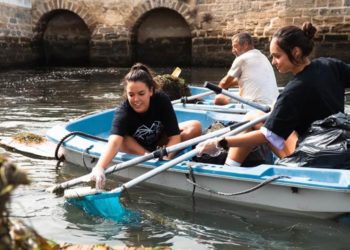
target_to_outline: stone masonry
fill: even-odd
[[[20,1],[0,0],[0,64],[3,66],[14,66],[25,65],[35,60],[35,53],[32,52],[31,45],[32,32],[31,21],[31,7],[30,0],[26,1]],[[16,1],[16,5],[12,4]]]
[[[229,66],[233,59],[231,52],[231,37],[235,32],[248,31],[254,36],[257,48],[268,54],[269,42],[274,31],[285,25],[300,25],[306,21],[310,21],[319,29],[314,56],[334,56],[350,63],[350,0],[183,0],[61,0],[0,0],[0,45],[3,49],[0,54],[2,66],[25,65],[47,60],[49,54],[58,56],[65,51],[77,58],[82,57],[87,64],[102,66],[128,66],[137,60],[151,59],[155,62],[159,61],[181,65],[204,66]]]

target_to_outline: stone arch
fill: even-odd
[[[166,8],[174,11],[181,15],[187,23],[192,31],[194,29],[195,21],[194,14],[195,12],[188,4],[179,2],[180,1],[168,0],[164,1],[160,0],[150,0],[136,6],[133,9],[128,17],[125,22],[125,26],[132,30],[135,25],[137,25],[141,17],[146,13],[154,9],[159,8]]]
[[[84,8],[78,3],[72,1],[62,0],[50,0],[43,3],[37,5],[33,8],[32,19],[33,28],[34,32],[34,38],[42,36],[43,26],[44,26],[42,22],[46,19],[45,17],[50,13],[55,10],[66,10],[74,13],[80,17],[85,23],[89,29],[90,33],[92,33],[96,25],[95,18],[89,13],[88,9]]]
[[[37,50],[38,58],[38,62],[42,64],[67,65],[89,65],[90,61],[90,45],[91,35],[96,26],[95,18],[90,14],[88,9],[75,2],[68,0],[50,0],[33,6],[32,14],[33,42],[34,49]],[[67,33],[61,28],[61,34],[54,34],[57,38],[53,38],[49,41],[45,37],[45,32],[50,24],[50,20],[57,17],[59,14],[75,16],[76,23],[84,30],[83,32],[71,33],[68,35],[75,35],[75,38],[65,38]],[[59,40],[63,37],[62,41]],[[69,18],[72,20],[75,18]],[[73,30],[72,26],[70,29]]]
[[[148,12],[140,18],[138,24],[134,26],[132,40],[132,49],[134,61],[139,61],[154,66],[190,66],[191,64],[192,45],[191,32],[185,20],[176,12],[172,10],[164,8],[155,8]]]
[[[192,33],[194,20],[193,15],[188,5],[173,1],[147,1],[147,2],[135,7],[126,21],[125,25],[130,31],[131,51],[132,61],[141,61],[154,66],[169,66],[178,65],[187,66],[191,65],[192,57]],[[148,38],[142,39],[142,34],[148,33]],[[155,20],[163,16],[161,24]],[[144,28],[148,28],[148,32],[142,32]],[[168,31],[170,27],[172,31]],[[152,25],[152,20],[155,25]],[[145,23],[148,23],[148,27]]]
[[[90,44],[91,36],[89,29],[81,18],[73,12],[66,10],[54,10],[47,14],[47,18],[45,24],[46,27],[43,30],[41,38],[38,42],[39,47],[42,52],[42,61],[45,65],[66,66],[85,66],[89,65]]]

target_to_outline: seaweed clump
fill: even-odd
[[[188,96],[191,95],[190,90],[188,86],[183,78],[173,76],[169,74],[165,74],[163,75],[158,75],[154,78],[156,82],[160,85],[160,89],[164,92],[169,96],[170,100],[174,100],[179,99],[184,96]]]
[[[10,201],[12,191],[20,185],[26,185],[31,184],[26,173],[18,169],[12,161],[0,151],[0,250],[79,250],[83,249],[90,250],[110,250],[145,249],[170,250],[166,247],[147,248],[141,247],[111,247],[105,244],[92,244],[88,245],[72,244],[68,243],[58,244],[41,236],[33,229],[20,220],[16,220],[12,218],[9,218],[9,213],[7,209],[7,205]]]
[[[53,242],[47,240],[42,237],[33,229],[29,227],[19,220],[10,219],[6,204],[10,202],[11,192],[20,185],[26,185],[31,184],[26,173],[18,169],[5,155],[0,153],[0,250],[15,250],[42,249],[51,250],[58,249],[59,246]]]
[[[37,135],[33,133],[27,132],[22,132],[17,134],[12,137],[14,140],[20,143],[27,144],[40,144],[46,141],[46,140],[43,136]]]

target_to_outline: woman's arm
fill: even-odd
[[[248,147],[246,146],[252,147],[264,144],[268,142],[266,138],[261,132],[260,130],[255,130],[247,133],[240,134],[233,136],[227,137],[225,138],[227,141],[229,147]]]
[[[98,161],[96,165],[97,166],[101,167],[104,169],[106,169],[114,157],[118,152],[121,146],[123,141],[123,137],[119,135],[110,135],[108,141],[107,147],[106,149]]]
[[[91,180],[95,181],[96,183],[96,187],[97,189],[101,189],[104,187],[106,178],[105,177],[104,171],[112,160],[119,150],[123,141],[123,137],[118,135],[111,135],[109,138],[106,150],[104,152],[98,161],[96,165],[92,170],[91,175]]]

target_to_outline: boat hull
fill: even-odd
[[[196,188],[195,195],[211,200],[214,200],[253,207],[305,215],[320,218],[333,218],[342,214],[350,212],[350,193],[348,189],[311,185],[306,185],[305,182],[309,179],[310,184],[321,182],[316,180],[314,181],[306,176],[313,176],[318,174],[319,169],[308,168],[312,172],[300,171],[300,168],[289,168],[289,178],[282,178],[264,186],[250,193],[236,196],[214,194],[200,188]],[[194,186],[187,180],[187,176],[192,172],[195,178],[195,182],[199,185],[221,193],[231,194],[250,189],[274,175],[264,174],[272,169],[277,170],[282,170],[286,168],[281,166],[264,165],[260,165],[253,168],[231,167],[187,161],[177,165],[162,173],[154,177],[147,180],[144,184],[149,185],[155,188],[165,189],[192,194]],[[137,177],[161,165],[164,161],[154,159],[143,163],[117,172],[114,174],[123,180],[129,180]],[[92,168],[96,162],[96,156],[91,156],[65,148],[64,153],[66,161],[77,165]],[[336,171],[338,170],[323,170],[324,175],[335,175],[333,182],[334,184],[342,181],[349,182],[349,174],[344,170]],[[136,156],[120,153],[112,163],[115,164],[131,159]]]
[[[272,165],[259,165],[251,168],[237,167],[228,167],[220,165],[193,162],[189,160],[175,165],[168,170],[149,179],[144,183],[160,188],[183,192],[192,193],[194,186],[185,178],[192,173],[197,185],[221,192],[230,194],[246,190],[277,176],[279,178],[252,192],[240,195],[225,195],[207,191],[198,187],[196,189],[195,195],[205,197],[211,200],[219,200],[224,202],[241,204],[253,207],[260,207],[271,210],[277,210],[308,215],[321,218],[328,218],[335,217],[341,214],[350,212],[350,170],[306,168],[297,168]],[[107,138],[113,116],[115,110],[109,110],[73,121],[63,126],[57,126],[48,131],[47,137],[57,144],[65,135],[74,131],[78,131],[100,137]],[[66,161],[81,166],[91,169],[106,147],[106,142],[100,141],[82,136],[76,135],[69,138],[62,144],[63,152]],[[204,128],[216,121],[226,122],[234,120],[239,121],[243,119],[242,115],[202,111],[192,111],[175,108],[179,122],[191,119],[198,119]],[[125,179],[132,179],[152,169],[162,165],[165,161],[153,159],[117,172],[116,175]],[[115,156],[112,165],[129,160],[137,156],[120,152]]]

